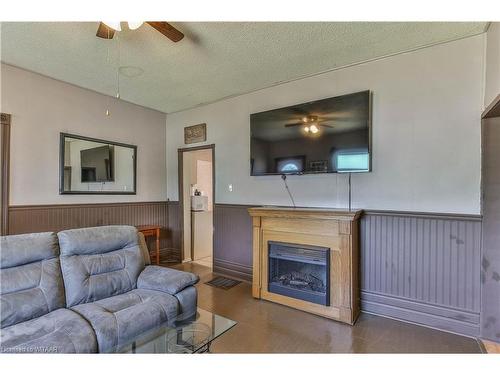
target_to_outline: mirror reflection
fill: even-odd
[[[136,170],[136,146],[61,133],[61,171],[60,194],[135,194]]]

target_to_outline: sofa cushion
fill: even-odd
[[[5,236],[0,237],[1,249],[0,256],[2,269],[8,268],[53,258],[59,256],[59,249],[55,233],[51,232],[45,232],[41,233],[35,233],[15,235]]]
[[[161,291],[173,295],[179,292],[185,288],[193,285],[197,283],[199,279],[197,275],[187,272],[176,270],[171,268],[167,268],[151,265],[153,266],[148,266],[143,270],[139,276],[137,284],[138,288],[140,288]]]
[[[57,236],[53,233],[40,233],[6,236],[0,238],[1,257],[0,270],[0,315],[2,328],[38,317],[65,306],[64,289],[59,258],[59,249],[57,243]]]
[[[197,289],[193,286],[189,286],[181,291],[175,295],[179,303],[178,314],[175,320],[181,321],[192,318],[196,314],[197,310]]]
[[[96,333],[99,352],[107,352],[127,343],[142,333],[175,319],[178,309],[178,302],[176,298],[165,293],[148,290],[136,289],[129,292],[94,302],[75,306],[72,309],[80,314],[89,321]]]
[[[61,252],[61,265],[66,293],[66,302],[68,307],[95,301],[124,293],[136,288],[137,278],[146,265],[138,244],[137,228],[130,226],[104,226],[102,227],[86,228],[63,231],[58,233]]]
[[[0,331],[0,351],[4,353],[93,353],[97,351],[97,345],[96,338],[91,326],[81,316],[70,310],[62,308],[51,312],[43,316],[5,328]]]

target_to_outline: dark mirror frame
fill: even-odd
[[[137,195],[137,146],[133,145],[99,139],[66,133],[60,133],[59,168],[59,194],[64,195],[70,194],[89,195]],[[134,154],[133,171],[133,190],[124,192],[125,191],[64,191],[64,171],[65,149],[65,138],[69,138],[101,143],[116,146],[126,147],[133,149]]]

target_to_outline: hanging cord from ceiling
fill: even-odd
[[[110,58],[110,44],[112,39],[107,38],[106,60],[106,64],[112,67],[113,70],[116,70],[116,85],[115,87],[116,91],[115,95],[116,99],[120,99],[121,94],[120,93],[120,75],[119,71],[121,56],[121,43],[120,38],[117,34],[116,39],[117,53],[117,57],[116,66],[113,65]],[[111,97],[107,96],[106,101],[106,116],[111,116],[110,107],[110,98]],[[111,32],[109,28],[107,31],[109,36]]]
[[[117,34],[117,55],[116,74],[116,98],[120,100],[120,74],[119,70],[121,59],[121,39]]]

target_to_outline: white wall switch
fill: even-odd
[[[233,186],[234,185],[230,184],[228,186],[228,191],[231,192],[233,191]]]

